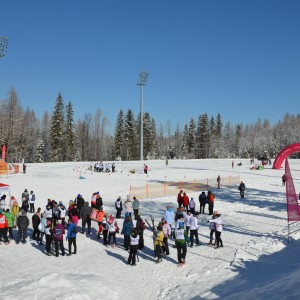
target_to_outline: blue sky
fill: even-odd
[[[137,116],[140,109],[140,92],[137,83],[140,71],[144,70],[150,73],[148,83],[144,90],[144,108],[160,125],[171,121],[173,131],[178,123],[181,127],[193,117],[197,119],[200,114],[206,113],[210,116],[216,116],[220,111],[224,122],[249,124],[256,122],[258,118],[270,120],[272,124],[282,119],[285,113],[298,114],[300,94],[300,1],[279,1],[275,0],[253,1],[150,0],[108,0],[75,0],[28,1],[1,0],[0,35],[8,35],[9,41],[6,56],[0,60],[0,99],[5,99],[12,85],[16,90],[23,108],[31,107],[40,118],[45,111],[52,112],[58,92],[62,93],[66,104],[69,100],[73,103],[76,119],[83,118],[84,113],[94,113],[98,107],[110,121],[110,128],[114,128],[116,117],[121,108],[126,112],[131,108]]]

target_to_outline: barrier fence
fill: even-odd
[[[191,192],[198,192],[215,188],[217,188],[217,183],[216,178],[206,178],[199,180],[195,179],[191,181],[181,181],[177,182],[171,181],[166,181],[146,182],[146,184],[141,186],[134,186],[130,185],[130,189],[129,194],[131,199],[134,195],[139,199],[144,199],[164,197],[177,195],[180,190]],[[221,178],[220,187],[224,186],[229,187],[238,185],[240,182],[240,176],[228,176]]]

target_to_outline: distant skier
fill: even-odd
[[[220,184],[221,180],[220,175],[218,175],[217,180],[217,188],[220,189]]]
[[[285,186],[286,182],[286,174],[283,174],[282,179],[282,186]]]

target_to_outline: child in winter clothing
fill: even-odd
[[[200,211],[200,215],[201,213],[205,214],[205,207],[207,203],[208,200],[206,195],[204,191],[199,195]]]
[[[17,216],[19,214],[20,208],[18,205],[17,201],[14,201],[13,204],[11,211],[11,212],[14,216],[14,227],[16,226]]]
[[[47,223],[46,215],[44,212],[41,217],[41,220],[39,226],[40,237],[39,240],[39,245],[42,245],[43,243],[43,238],[45,234],[45,227],[46,229]]]
[[[161,256],[162,258],[163,251],[162,251],[164,235],[162,227],[160,225],[158,226],[157,227],[157,233],[156,233],[154,242],[155,246],[155,253],[157,257],[156,263],[160,263],[162,261]]]
[[[136,228],[134,228],[131,235],[130,236],[130,253],[128,259],[128,264],[136,265],[136,257],[138,249],[139,240],[139,236]]]
[[[134,229],[133,223],[130,217],[131,216],[126,216],[121,233],[122,234],[124,235],[124,245],[123,245],[128,252],[130,240],[130,236],[132,233],[133,227]]]
[[[190,210],[193,215],[195,214],[195,210],[196,204],[193,197],[192,196],[189,202],[189,206]]]
[[[52,233],[53,235],[52,225],[51,221],[47,221],[45,229],[45,234],[46,240],[45,251],[47,255],[51,255],[50,250],[51,252]]]
[[[190,246],[193,247],[194,238],[194,236],[196,240],[196,244],[199,245],[198,229],[198,220],[195,216],[191,214],[189,221],[190,231]]]
[[[167,209],[164,214],[164,218],[170,227],[171,231],[172,231],[171,236],[175,237],[174,234],[174,228],[172,228],[173,225],[175,221],[175,214],[171,206],[169,206],[168,204]]]
[[[138,215],[136,225],[137,234],[139,235],[139,242],[138,249],[143,249],[144,247],[144,239],[143,235],[144,231],[146,228],[146,226],[140,215]]]
[[[181,265],[185,264],[185,262],[187,251],[187,247],[186,242],[187,236],[186,232],[184,228],[184,222],[181,221],[183,220],[179,220],[176,222],[175,229],[175,242],[177,250],[177,256],[179,265]]]
[[[61,220],[57,220],[57,224],[54,226],[53,231],[53,236],[55,247],[55,253],[57,258],[59,255],[59,245],[63,256],[65,255],[65,251],[63,241],[63,236],[65,233],[65,229],[61,223]]]
[[[3,213],[1,208],[0,211],[0,242],[2,237],[3,237],[4,241],[5,244],[9,244],[9,241],[7,237],[8,223],[8,221],[4,214]]]
[[[209,215],[212,215],[213,214],[214,202],[215,198],[214,194],[210,191],[209,190],[207,196],[209,208]]]
[[[119,196],[117,200],[115,202],[115,207],[117,211],[116,215],[116,219],[120,219],[121,217],[121,213],[123,208],[122,207],[122,203],[121,196]]]
[[[134,200],[132,204],[132,206],[134,213],[135,219],[136,221],[138,216],[139,210],[139,204],[140,204],[138,199],[134,196],[133,199]]]
[[[8,208],[4,214],[8,222],[9,238],[12,239],[13,239],[13,231],[15,216],[11,213],[9,209]]]
[[[32,216],[32,224],[33,230],[32,239],[35,240],[39,240],[39,236],[40,232],[39,233],[38,227],[40,223],[40,217],[38,212],[36,213]]]
[[[77,233],[76,224],[73,222],[72,222],[71,218],[68,219],[67,232],[66,241],[68,241],[68,247],[69,253],[66,255],[69,256],[72,254],[71,249],[73,243],[74,249],[73,255],[74,254],[78,253],[77,252],[76,237]]]
[[[103,207],[100,207],[100,209],[96,216],[96,218],[98,222],[98,227],[99,225],[97,239],[100,239],[100,235],[103,230],[103,219],[108,217],[105,215],[107,214],[103,211]]]
[[[215,248],[223,247],[223,243],[221,239],[221,234],[223,229],[222,224],[221,214],[217,211],[214,212],[215,217],[214,219],[210,219],[209,221],[210,223],[214,223],[216,227],[215,236],[216,234],[216,242],[217,244]]]
[[[116,245],[116,235],[117,227],[117,223],[114,219],[112,215],[110,215],[109,220],[108,218],[106,226],[108,230],[108,247],[110,244],[112,236],[113,238],[113,245],[111,246],[115,247]]]
[[[169,252],[168,239],[171,235],[171,229],[169,225],[165,219],[166,218],[162,218],[161,221],[161,223],[164,235],[163,242],[164,246],[163,248],[166,255],[169,255]]]
[[[209,222],[210,236],[210,240],[208,244],[209,245],[215,245],[215,243],[212,243],[214,232],[215,234],[216,228],[215,223],[213,222],[211,222],[207,221]],[[215,213],[214,213],[211,218],[211,220],[214,220],[216,217]]]

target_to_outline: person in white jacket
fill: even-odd
[[[223,221],[222,223],[221,215],[218,211],[214,211],[213,216],[214,214],[215,218],[209,220],[210,223],[214,223],[216,227],[215,236],[216,234],[216,244],[215,248],[223,247],[223,243],[221,239],[221,234],[223,230],[223,225],[222,227]]]
[[[200,246],[198,235],[198,220],[196,216],[191,214],[190,219],[189,217],[190,234],[190,247],[193,247],[194,238],[195,236],[196,241],[196,245]]]

